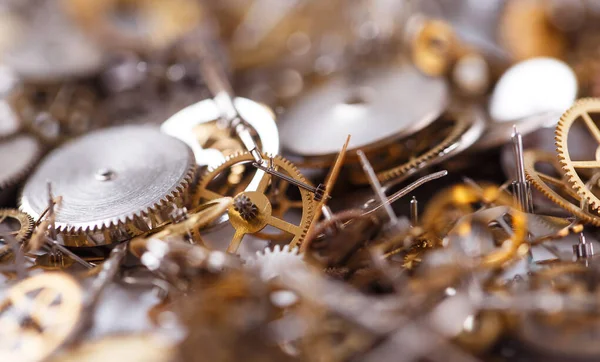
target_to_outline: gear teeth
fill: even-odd
[[[175,186],[171,192],[165,195],[153,204],[145,208],[122,217],[104,221],[91,227],[62,225],[56,224],[56,232],[74,235],[78,234],[95,233],[105,230],[113,230],[118,229],[131,230],[126,226],[132,223],[139,219],[143,219],[170,205],[173,200],[184,196],[189,189],[197,167],[192,163],[190,163],[188,170],[179,184]]]
[[[249,153],[244,151],[238,152],[226,157],[224,161],[219,165],[208,168],[202,175],[196,186],[193,198],[193,205],[199,205],[202,200],[201,194],[204,189],[206,189],[215,176],[232,166],[241,162],[254,162],[254,157]],[[302,218],[300,222],[300,232],[291,240],[290,245],[300,245],[307,235],[310,225],[314,216],[314,207],[315,201],[312,200],[312,195],[309,191],[299,188],[302,201]],[[280,155],[273,155],[265,153],[262,157],[267,158],[274,158],[276,166],[282,169],[295,179],[303,183],[309,183],[299,170],[295,164]]]
[[[459,139],[469,126],[467,122],[455,119],[453,128],[443,141],[428,151],[412,160],[409,161],[399,166],[383,171],[377,173],[377,177],[381,183],[392,181],[407,174],[413,169],[422,167],[422,164],[433,159]]]
[[[34,222],[33,218],[29,215],[23,212],[16,209],[0,209],[0,220],[5,220],[5,218],[11,218],[15,219],[19,222],[20,226],[18,231],[15,236],[15,239],[19,242],[24,242],[30,237],[34,230]]]
[[[556,161],[556,159],[552,153],[541,152],[537,151],[526,151],[524,154],[524,163],[527,180],[548,199],[562,208],[574,215],[583,222],[596,226],[600,226],[600,216],[596,216],[583,210],[576,205],[571,203],[562,197],[548,186],[537,174],[535,167],[536,162],[546,162],[553,165],[558,172],[562,169]]]
[[[572,164],[568,148],[568,132],[573,124],[583,113],[596,112],[600,112],[600,99],[596,98],[583,98],[576,101],[572,107],[565,111],[558,122],[555,132],[556,149],[559,163],[572,189],[579,195],[587,200],[589,206],[594,210],[600,209],[600,201],[585,185],[576,171]]]

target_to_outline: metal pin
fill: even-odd
[[[357,151],[361,165],[369,180],[370,185],[389,218],[391,226],[397,224],[398,220],[395,214],[375,173],[370,163],[362,150]]]
[[[393,194],[385,200],[385,202],[381,203],[367,211],[364,215],[374,212],[382,207],[386,204],[390,204],[394,202],[408,194],[416,189],[422,185],[428,182],[438,179],[447,175],[448,173],[445,169],[422,177],[400,190]]]
[[[579,233],[579,243],[575,245],[573,245],[573,251],[575,256],[577,260],[590,258],[590,257],[594,256],[594,253],[593,244],[587,242],[585,237],[583,233]]]
[[[47,182],[48,202],[48,219],[50,220],[49,231],[50,237],[52,240],[56,240],[57,236],[56,237],[55,216],[55,207],[54,209],[55,204],[53,196],[51,182]]]
[[[522,211],[528,213],[533,213],[533,203],[530,183],[527,180],[525,175],[523,153],[523,146],[522,135],[517,131],[516,126],[513,126],[513,132],[512,137],[513,147],[516,163],[517,175],[517,179],[512,183],[513,193],[514,196],[520,206]]]
[[[254,162],[252,165],[257,168],[271,175],[275,176],[284,180],[291,184],[292,184],[298,187],[306,190],[314,194],[319,194],[320,192],[319,187],[314,187],[305,183],[299,181],[287,175],[275,170],[273,166],[272,167],[272,162],[269,161],[269,167],[265,167],[264,165]]]
[[[410,218],[412,227],[416,227],[419,223],[419,219],[418,202],[415,196],[414,195],[410,202]]]

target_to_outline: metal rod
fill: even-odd
[[[517,130],[516,126],[513,126],[512,140],[515,159],[515,163],[517,172],[517,179],[512,184],[513,190],[513,194],[522,211],[528,213],[533,213],[533,203],[530,183],[527,181],[524,168],[523,145],[522,135]]]
[[[51,252],[56,249],[61,252],[67,255],[71,258],[76,262],[80,264],[89,269],[93,268],[95,266],[90,263],[84,260],[76,254],[71,251],[59,243],[55,240],[48,238],[47,237],[47,241],[50,243],[51,249],[50,253]]]
[[[414,228],[418,225],[419,221],[418,201],[414,195],[410,202],[410,214],[411,224]]]
[[[317,188],[299,181],[289,176],[277,171],[270,167],[266,167],[258,163],[254,162],[252,165],[257,168],[269,174],[280,178],[298,187],[306,190],[312,193],[317,193],[318,189]]]
[[[374,170],[371,165],[366,156],[362,150],[358,150],[357,152],[361,165],[369,180],[371,187],[375,193],[381,204],[384,208],[390,220],[391,225],[396,225],[398,221],[397,217],[394,212],[376,175]]]

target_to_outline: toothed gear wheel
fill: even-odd
[[[556,173],[561,174],[562,172],[561,166],[553,153],[534,151],[533,150],[524,152],[524,165],[527,178],[535,188],[550,200],[573,215],[582,222],[596,226],[600,226],[600,216],[580,208],[581,198],[575,191],[571,189],[565,177],[558,178],[548,173],[546,168],[536,168],[536,164],[541,163],[552,166]],[[544,169],[543,173],[540,169]]]
[[[16,209],[0,209],[0,241],[2,241],[2,236],[7,234],[13,236],[18,242],[22,242],[28,239],[32,234],[34,227],[34,220],[28,215]]]
[[[573,189],[582,197],[586,199],[592,210],[598,210],[600,207],[600,199],[586,187],[583,175],[587,169],[593,172],[600,172],[600,128],[592,118],[591,114],[600,113],[600,98],[585,98],[579,100],[569,109],[564,113],[558,123],[555,133],[555,137],[559,161],[567,179]],[[578,120],[584,123],[586,128],[594,139],[598,144],[595,154],[595,160],[572,160],[569,151],[569,131],[572,125]]]
[[[254,163],[254,157],[248,153],[239,153],[228,157],[220,166],[208,169],[197,185],[193,205],[199,205],[204,202],[227,196],[237,199],[243,196],[248,198],[250,202],[257,206],[258,215],[250,220],[245,220],[233,205],[228,209],[229,220],[236,232],[228,249],[229,252],[236,252],[245,234],[249,234],[271,240],[281,240],[281,236],[285,235],[288,239],[292,236],[289,246],[299,246],[306,236],[314,214],[315,203],[312,194],[304,189],[298,188],[301,199],[297,207],[301,209],[301,217],[299,223],[292,223],[283,219],[284,213],[269,198],[268,190],[271,184],[275,182],[281,187],[282,182],[285,186],[281,188],[286,191],[288,183],[260,170],[256,170],[257,175],[246,189],[236,195],[221,194],[215,190],[225,181],[221,174],[241,164]],[[276,154],[272,159],[274,167],[279,171],[303,183],[309,183],[291,162]],[[278,229],[278,233],[268,234],[263,231],[268,225]],[[271,156],[264,154],[263,158],[267,159]]]
[[[303,258],[303,254],[300,254],[298,247],[290,248],[287,244],[283,248],[277,245],[273,249],[267,248],[263,251],[257,251],[255,255],[249,258],[246,262],[245,266],[252,269],[256,269],[259,271],[260,277],[263,281],[268,281],[279,276],[284,272],[288,272],[300,269],[306,269],[306,265]]]
[[[0,203],[5,195],[5,192],[10,192],[21,181],[27,176],[41,156],[42,150],[41,144],[33,136],[22,134],[0,141]]]
[[[62,198],[55,211],[55,224],[64,244],[70,246],[94,246],[122,241],[131,237],[129,230],[148,231],[165,222],[175,208],[183,207],[189,186],[194,174],[195,164],[193,153],[182,141],[162,133],[156,128],[148,126],[123,126],[93,132],[63,145],[47,156],[26,183],[20,198],[20,208],[37,220],[48,207],[47,181],[51,183],[54,197]]]

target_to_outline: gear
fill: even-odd
[[[570,187],[565,177],[558,178],[549,174],[547,171],[542,172],[540,169],[547,169],[535,166],[541,163],[551,166],[557,174],[562,174],[561,167],[555,155],[547,152],[533,151],[526,151],[524,154],[524,165],[526,174],[528,179],[533,185],[536,188],[550,200],[573,215],[582,222],[591,224],[595,226],[600,226],[600,216],[594,214],[586,210],[581,209],[581,197],[574,191]]]
[[[298,246],[305,238],[314,213],[314,202],[311,192],[298,188],[301,200],[302,217],[298,225],[290,223],[282,219],[290,204],[286,203],[282,205],[276,203],[272,194],[273,188],[277,187],[278,191],[287,191],[287,186],[283,187],[287,182],[276,178],[258,169],[255,174],[263,176],[253,178],[253,182],[243,191],[236,195],[222,195],[213,190],[218,186],[223,173],[241,164],[254,163],[254,157],[248,153],[240,153],[227,158],[225,162],[216,168],[209,168],[198,184],[192,204],[196,205],[225,196],[233,196],[237,199],[246,198],[257,207],[258,214],[255,218],[247,220],[235,209],[235,205],[230,207],[228,211],[230,222],[237,231],[227,251],[235,252],[238,248],[244,235],[249,234],[257,235],[264,238],[281,240],[282,236],[286,235],[289,241],[289,235],[293,235],[290,246]],[[277,154],[272,158],[274,166],[291,177],[304,183],[308,183],[292,163]],[[272,235],[260,233],[268,225],[280,230],[278,234]],[[264,154],[265,159],[270,157]]]
[[[34,220],[28,215],[15,209],[0,209],[0,241],[3,235],[10,234],[19,242],[23,242],[31,236],[34,228]]]
[[[0,341],[0,361],[41,361],[47,358],[68,339],[77,327],[83,308],[84,299],[82,290],[76,280],[64,273],[42,273],[24,280],[9,289],[4,299],[0,301]],[[32,344],[37,347],[31,349]]]
[[[39,142],[33,136],[21,134],[0,142],[0,199],[10,196],[9,194],[17,184],[25,178],[40,158],[42,152],[42,148]]]
[[[582,197],[586,199],[592,210],[598,210],[600,207],[600,199],[586,187],[584,179],[585,170],[596,170],[600,168],[600,129],[589,114],[592,113],[600,113],[600,99],[594,98],[585,98],[579,100],[569,109],[564,113],[558,123],[555,133],[558,158],[566,177],[574,190]],[[595,154],[595,160],[591,161],[577,160],[572,160],[569,151],[569,131],[571,127],[577,120],[581,120],[585,125],[587,129],[598,145]]]
[[[415,172],[439,162],[463,150],[477,140],[485,128],[481,113],[473,109],[461,112],[454,111],[436,121],[434,124],[419,132],[415,135],[382,150],[385,154],[379,155],[375,154],[368,157],[374,161],[374,167],[379,170],[377,176],[381,183],[398,183]],[[351,169],[351,175],[352,181],[360,184],[368,182],[362,170]],[[384,160],[378,163],[377,159]]]
[[[155,128],[146,126],[126,126],[106,129],[88,134],[57,149],[47,156],[25,185],[20,198],[20,209],[36,219],[43,215],[48,206],[47,182],[51,184],[55,196],[63,198],[55,212],[55,226],[64,244],[68,246],[93,246],[122,241],[131,237],[129,230],[149,231],[168,221],[174,208],[184,206],[188,188],[195,172],[195,161],[192,152],[183,142],[162,133]]]
[[[257,251],[255,255],[247,260],[245,265],[250,268],[254,269],[254,268],[258,269],[261,279],[266,282],[280,275],[284,270],[286,271],[298,269],[305,269],[306,265],[304,261],[303,254],[300,254],[298,247],[290,248],[287,244],[282,248],[277,244],[273,249],[267,248],[263,251]]]

